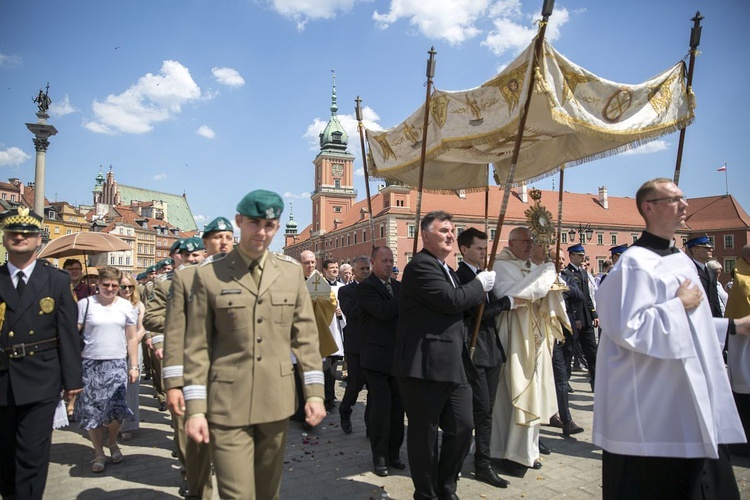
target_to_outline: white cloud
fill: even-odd
[[[245,85],[245,81],[238,71],[232,68],[222,67],[223,68],[215,67],[211,70],[215,79],[221,84],[233,87],[241,87]]]
[[[49,114],[53,117],[58,118],[73,113],[80,111],[70,104],[69,95],[65,94],[64,98],[60,101],[52,102],[49,108]]]
[[[539,9],[530,14],[524,14],[521,10],[520,0],[500,0],[491,7],[489,16],[492,20],[494,27],[486,37],[482,44],[490,49],[494,54],[499,56],[509,52],[514,55],[519,53],[529,45],[538,32],[538,22],[541,18]],[[550,17],[545,36],[548,41],[555,41],[561,37],[561,27],[569,21],[570,17],[569,10],[558,6]]]
[[[311,195],[309,192],[303,192],[298,194],[290,192],[289,193],[288,191],[283,193],[283,197],[285,198],[300,199],[309,199]]]
[[[430,38],[445,40],[451,44],[459,44],[478,35],[482,31],[475,25],[485,17],[490,6],[490,0],[392,0],[388,13],[382,14],[376,10],[373,14],[373,18],[378,26],[383,29],[387,29],[390,25],[402,19],[408,19],[410,25],[417,27],[421,33]]]
[[[367,0],[270,0],[271,7],[284,17],[290,18],[295,21],[298,31],[303,31],[308,21],[319,19],[334,19],[339,12],[346,12],[350,10],[357,1],[369,1]]]
[[[192,78],[188,69],[177,61],[168,60],[163,62],[160,73],[156,75],[149,73],[143,76],[134,84],[124,92],[118,95],[110,95],[103,101],[94,100],[92,107],[95,118],[84,122],[84,126],[94,132],[112,134],[116,133],[141,134],[151,131],[155,124],[169,119],[180,112],[183,105],[201,98],[201,90]]]
[[[20,165],[29,159],[31,157],[19,148],[15,147],[11,147],[4,150],[0,150],[0,167],[9,166],[16,166]]]
[[[628,150],[620,154],[625,155],[650,154],[666,150],[667,150],[670,144],[663,140],[656,140],[651,142],[644,144],[636,148]]]
[[[163,172],[158,174],[153,177],[153,180],[158,181],[159,181],[163,180],[167,178],[167,174]]]
[[[11,67],[20,66],[22,62],[21,56],[10,55],[6,54],[0,52],[0,67]]]
[[[205,225],[212,220],[214,219],[210,217],[202,215],[194,215],[194,220],[199,230],[202,230]]]
[[[354,171],[354,175],[360,177],[364,177],[364,167],[360,167]]]
[[[213,139],[215,136],[215,132],[209,127],[205,125],[201,125],[196,131],[196,134],[209,139]]]
[[[358,122],[353,114],[337,114],[338,119],[348,136],[350,152],[354,150],[358,151],[360,147],[359,132],[357,128]],[[311,150],[320,150],[320,134],[325,128],[330,118],[323,119],[315,118],[312,123],[308,126],[303,138],[307,140],[310,145]],[[371,107],[365,106],[362,109],[363,125],[367,128],[373,130],[381,130],[383,129],[378,122],[380,117]]]

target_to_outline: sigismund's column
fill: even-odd
[[[34,198],[34,212],[41,215],[44,214],[46,153],[49,143],[49,137],[57,134],[57,129],[53,126],[45,123],[50,117],[47,112],[52,101],[48,96],[49,86],[48,82],[46,94],[40,89],[38,96],[32,100],[37,103],[38,109],[36,115],[39,120],[35,123],[26,123],[27,128],[35,135],[33,140],[36,151]]]

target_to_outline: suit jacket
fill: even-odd
[[[185,341],[184,392],[188,416],[204,412],[210,424],[237,427],[284,420],[294,413],[296,400],[294,377],[290,351],[294,354],[302,371],[305,396],[323,397],[323,376],[318,344],[318,335],[311,298],[307,290],[301,266],[289,257],[267,252],[259,287],[255,282],[244,259],[237,248],[224,257],[197,268],[191,294],[188,298],[188,321]]]
[[[446,382],[467,383],[466,371],[473,369],[465,343],[466,329],[463,313],[485,299],[485,293],[481,284],[477,279],[463,285],[454,271],[450,278],[439,260],[424,248],[405,267],[401,284],[401,300],[393,371],[395,376]]]
[[[570,333],[563,327],[564,332],[571,335],[577,335],[577,330],[575,326],[575,323],[577,319],[577,311],[581,308],[584,298],[583,293],[576,282],[567,270],[562,270],[561,272],[563,281],[565,282],[568,287],[568,291],[562,293],[565,301],[566,311],[572,330]]]
[[[494,367],[505,361],[505,353],[504,348],[501,344],[495,325],[495,317],[502,312],[510,309],[510,300],[505,297],[501,299],[495,299],[485,305],[472,361],[475,366],[488,367]],[[464,312],[465,321],[467,326],[466,344],[470,347],[475,325],[477,305]],[[461,283],[466,285],[476,278],[476,274],[466,263],[461,262],[456,271]]]
[[[396,343],[396,333],[399,316],[399,308],[401,288],[402,284],[393,279],[390,280],[393,291],[392,297],[381,280],[376,275],[372,274],[356,287],[356,298],[360,308],[360,317],[362,329],[364,336],[364,343],[361,354],[361,366],[366,369],[378,371],[390,375],[392,370],[392,365]]]
[[[356,289],[358,285],[357,281],[353,281],[339,290],[338,297],[340,307],[346,319],[346,325],[344,329],[344,350],[346,354],[360,354],[364,343],[364,333],[363,335],[360,316],[361,312],[356,297]]]
[[[713,317],[723,317],[723,316],[718,295],[717,282],[717,277],[716,273],[705,265],[702,267],[694,261],[694,262],[709,303]]]
[[[0,302],[5,306],[0,333],[0,348],[58,338],[58,347],[31,354],[15,359],[8,359],[9,369],[0,371],[0,406],[10,405],[9,394],[11,387],[15,405],[23,405],[59,397],[61,389],[76,389],[82,387],[81,343],[77,325],[77,307],[70,285],[70,277],[68,273],[52,267],[44,261],[37,261],[22,296],[18,296],[10,275],[7,264],[0,266]]]
[[[569,284],[574,283],[583,294],[583,300],[575,307],[576,319],[582,321],[582,330],[592,326],[593,319],[599,318],[593,304],[589,290],[589,285],[587,273],[581,269],[577,270],[569,263],[563,271],[564,280]]]

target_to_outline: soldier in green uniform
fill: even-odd
[[[164,320],[166,309],[166,296],[172,279],[174,262],[172,258],[167,258],[155,264],[157,275],[153,284],[153,289],[150,299],[144,303],[146,310],[143,321],[144,327],[147,331],[146,338],[151,361],[151,367],[153,378],[153,385],[158,404],[159,411],[166,411],[166,393],[163,382],[161,355],[156,346],[162,346],[164,339]]]
[[[307,424],[317,425],[326,415],[323,400],[323,376],[312,302],[306,288],[301,265],[292,259],[266,250],[278,230],[284,202],[277,193],[256,189],[238,203],[235,221],[241,233],[239,245],[226,256],[196,270],[188,310],[188,322],[185,343],[184,395],[186,404],[186,434],[197,442],[209,443],[221,498],[247,498],[274,499],[279,497],[284,451],[289,419],[295,409],[295,388],[290,351],[294,353],[302,370],[306,400],[305,409]]]

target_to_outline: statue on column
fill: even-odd
[[[40,89],[39,93],[33,100],[34,104],[36,102],[40,113],[47,113],[47,112],[52,101],[51,100],[48,94],[49,88],[49,82],[46,87],[47,91],[45,92]]]

